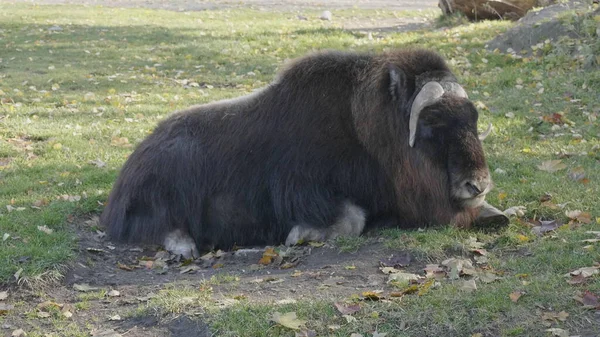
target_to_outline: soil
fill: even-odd
[[[22,303],[18,310],[22,315],[10,315],[5,318],[0,335],[10,336],[13,330],[20,329],[31,331],[36,329],[49,333],[60,333],[56,325],[51,324],[51,318],[31,318],[39,312],[35,307],[47,300],[71,309],[73,315],[70,319],[79,327],[93,327],[90,331],[93,336],[132,336],[136,337],[157,336],[189,337],[194,336],[211,336],[210,327],[203,321],[203,312],[186,312],[178,314],[148,313],[140,316],[131,314],[163,289],[191,287],[200,290],[213,275],[217,280],[209,284],[212,289],[209,301],[221,306],[226,306],[237,301],[241,297],[251,303],[274,303],[299,299],[316,299],[334,302],[367,291],[380,291],[386,296],[397,289],[386,283],[387,276],[380,271],[380,261],[386,261],[395,256],[405,256],[407,252],[386,249],[376,236],[367,237],[368,243],[355,252],[342,252],[330,242],[322,246],[276,247],[284,257],[277,257],[268,265],[259,264],[266,247],[245,248],[216,257],[184,261],[153,246],[118,244],[109,241],[98,228],[97,218],[74,220],[73,227],[79,238],[79,246],[76,259],[59,285],[14,288],[10,290],[10,303]],[[406,272],[421,273],[427,262],[424,258],[412,256]],[[97,294],[101,291],[105,291],[105,296],[95,296],[87,300],[89,307],[85,309],[75,309],[76,304],[83,301],[82,297],[88,291]],[[218,279],[224,275],[235,276],[237,280]],[[118,290],[119,296],[107,295],[110,290]],[[122,320],[109,320],[117,314]],[[199,306],[192,310],[201,311]]]

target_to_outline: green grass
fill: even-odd
[[[422,296],[408,295],[400,301],[365,303],[355,322],[347,323],[329,302],[304,300],[282,306],[244,302],[222,309],[210,306],[208,290],[174,286],[163,290],[148,305],[158,312],[182,312],[198,306],[209,311],[211,327],[222,336],[293,336],[290,331],[268,322],[273,311],[294,311],[321,335],[347,336],[353,333],[389,332],[389,336],[468,336],[478,332],[495,336],[547,336],[539,312],[566,310],[570,315],[566,322],[555,322],[552,326],[584,332],[593,316],[572,299],[578,290],[600,291],[598,278],[584,287],[568,286],[562,274],[600,261],[599,246],[584,250],[585,230],[600,230],[596,218],[600,216],[600,174],[597,169],[600,158],[598,91],[600,72],[591,58],[599,52],[593,17],[574,19],[573,28],[581,32],[581,39],[557,41],[545,47],[544,57],[517,58],[484,50],[486,42],[512,25],[507,22],[485,22],[460,25],[444,30],[384,34],[373,40],[341,28],[337,21],[297,20],[296,13],[269,13],[242,9],[181,13],[153,10],[0,4],[0,235],[10,235],[0,243],[0,282],[14,282],[13,274],[22,268],[21,277],[32,279],[50,271],[58,271],[74,257],[75,238],[68,218],[100,211],[120,167],[135,146],[170,112],[190,105],[243,95],[268,83],[284,60],[317,49],[380,51],[402,46],[417,45],[436,49],[447,58],[472,99],[480,108],[480,124],[494,123],[495,132],[483,143],[496,186],[488,200],[502,209],[518,205],[527,206],[526,217],[568,220],[564,211],[581,210],[591,213],[593,223],[537,239],[528,228],[513,218],[510,227],[496,234],[445,228],[420,232],[384,231],[388,248],[407,249],[435,264],[447,257],[468,254],[467,240],[475,236],[491,252],[490,265],[505,274],[503,279],[491,284],[481,284],[475,293],[460,291],[460,281],[445,281]],[[417,14],[350,9],[333,14],[341,19],[368,18],[376,20]],[[554,173],[537,170],[539,163],[560,158],[568,168]],[[563,129],[542,118],[558,112],[571,122]],[[579,167],[585,171],[587,183],[567,179],[567,171]],[[353,252],[365,242],[342,239],[338,245]],[[221,274],[207,284],[237,283],[236,277]],[[538,198],[549,192],[558,208],[541,205]],[[516,289],[528,292],[515,305],[507,295]],[[90,305],[86,298],[77,305],[84,311]],[[54,230],[50,235],[37,229],[42,225]],[[106,163],[104,168],[89,163],[96,159]],[[581,57],[569,54],[581,45]],[[528,274],[525,285],[518,274]],[[340,329],[330,330],[327,325],[340,325]],[[71,326],[73,336],[80,330]]]

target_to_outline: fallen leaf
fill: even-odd
[[[393,282],[404,282],[408,283],[412,280],[416,280],[415,281],[420,279],[420,276],[410,273],[399,272],[397,273],[393,273],[389,274],[388,281],[387,280],[388,283]]]
[[[362,297],[363,296],[365,300],[369,300],[378,301],[380,298],[379,293],[372,291],[366,291],[362,293]]]
[[[289,312],[284,314],[277,312],[275,312],[272,317],[271,320],[283,326],[291,329],[298,330],[306,323],[306,321],[300,320],[297,317],[295,312]]]
[[[117,315],[110,316],[108,319],[110,321],[120,321],[121,319],[120,315],[117,314]]]
[[[546,330],[546,331],[552,333],[553,336],[564,337],[569,337],[569,334],[566,330],[558,328],[551,328]]]
[[[23,268],[21,268],[13,275],[16,281],[17,279],[17,282],[20,278],[20,274],[23,272]]]
[[[18,330],[14,330],[11,335],[12,337],[16,337],[27,336],[27,335],[24,330],[20,329],[16,329]]]
[[[570,179],[577,182],[583,182],[586,177],[585,171],[584,171],[583,167],[577,167],[570,170],[569,169],[568,175],[569,179]]]
[[[349,336],[352,337],[365,337],[361,334],[355,333],[353,333]]]
[[[521,296],[523,296],[525,293],[522,291],[515,291],[510,294],[509,293],[509,298],[510,298],[512,302],[517,303],[517,302]]]
[[[567,211],[566,210],[565,215],[571,219],[585,224],[589,224],[592,222],[591,215],[589,212],[583,212],[579,210],[575,210],[573,211]]]
[[[8,291],[1,291],[0,294],[0,301],[4,300],[8,298]]]
[[[358,320],[354,317],[350,315],[342,315],[343,318],[345,318],[347,323],[351,323],[356,321]]]
[[[442,279],[446,277],[446,273],[445,270],[438,265],[436,264],[429,264],[423,269],[426,273],[426,277],[429,278]]]
[[[552,220],[554,221],[540,221],[541,225],[539,226],[532,227],[532,232],[539,236],[542,236],[547,233],[555,230],[559,228],[562,224],[561,222],[557,220]]]
[[[129,271],[133,271],[133,268],[124,264],[123,264],[119,262],[118,261],[117,266],[118,268],[124,270]]]
[[[586,283],[587,279],[586,277],[585,277],[581,274],[574,276],[566,282],[572,285],[577,285],[581,284]]]
[[[386,337],[387,335],[387,333],[380,333],[376,331],[374,332],[372,337]]]
[[[99,168],[105,167],[107,164],[99,159],[95,159],[97,160],[92,160],[87,163],[97,166]]]
[[[582,296],[581,297],[577,296],[575,298],[577,301],[584,305],[584,307],[591,308],[593,308],[597,310],[600,310],[600,304],[598,296],[591,292],[587,290],[582,294]]]
[[[477,288],[477,286],[474,279],[472,279],[463,282],[461,288],[462,290],[470,292],[475,291]]]
[[[450,279],[458,279],[461,273],[470,274],[474,271],[474,268],[471,261],[466,259],[449,258],[441,263],[450,269],[450,276],[449,274]]]
[[[562,311],[557,314],[556,313],[556,318],[561,321],[566,321],[569,316],[568,312]]]
[[[100,289],[96,287],[89,286],[89,284],[73,284],[73,289],[74,289],[80,292],[88,292],[98,290]]]
[[[13,307],[15,306],[11,305],[0,303],[0,316],[5,315],[11,310],[15,308]]]
[[[53,230],[49,228],[45,225],[43,226],[37,226],[37,228],[38,230],[43,232],[47,234],[52,234],[53,232]]]
[[[381,267],[379,268],[382,273],[387,274],[397,273],[401,271],[393,267]]]
[[[565,277],[572,276],[576,276],[580,275],[585,278],[590,277],[593,275],[598,274],[600,271],[600,266],[594,266],[592,267],[583,267],[570,272],[569,273],[564,275]]]
[[[337,309],[341,314],[346,315],[351,315],[359,311],[360,309],[360,305],[358,304],[347,304],[336,302],[334,304]]]
[[[113,290],[109,291],[107,295],[110,297],[118,297],[120,296],[120,292],[116,290]]]
[[[268,247],[263,254],[262,258],[260,259],[258,263],[262,265],[267,265],[272,263],[274,258],[278,256],[273,247]]]
[[[50,313],[42,311],[40,311],[37,313],[37,317],[40,318],[47,318],[51,316]]]
[[[540,170],[548,172],[553,173],[566,168],[568,166],[565,164],[561,162],[563,161],[559,160],[548,160],[550,161],[545,161],[536,167]]]
[[[418,292],[418,296],[422,296],[428,292],[431,287],[435,283],[435,279],[429,279],[428,281],[421,285]]]

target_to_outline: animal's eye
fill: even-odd
[[[428,139],[433,137],[433,128],[425,123],[419,123],[419,127],[418,132],[420,137],[424,139]]]

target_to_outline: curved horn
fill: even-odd
[[[452,82],[449,82],[445,83],[448,87],[446,91],[447,91],[451,92],[460,97],[469,99],[468,98],[468,96],[466,92],[462,86],[457,83]]]
[[[434,103],[444,94],[444,90],[440,83],[431,81],[425,84],[415,98],[412,105],[410,114],[409,125],[409,141],[410,147],[413,147],[415,142],[417,125],[419,118],[419,116],[423,108]]]
[[[481,141],[485,140],[490,133],[491,133],[492,129],[493,128],[492,123],[489,123],[488,127],[483,133],[479,135],[479,140]]]

